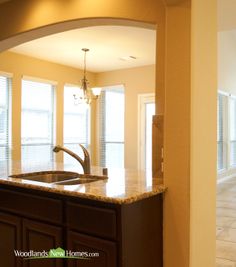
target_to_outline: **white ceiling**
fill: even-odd
[[[83,68],[83,55],[82,48],[89,48],[90,50],[87,54],[87,70],[94,72],[101,72],[147,65],[155,64],[156,38],[156,31],[154,30],[135,27],[119,26],[93,26],[69,31],[45,37],[22,44],[10,50],[10,51],[26,55],[53,62],[78,68]],[[119,58],[133,56],[137,59],[127,60],[122,60]]]

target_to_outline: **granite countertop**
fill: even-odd
[[[79,164],[69,165],[65,165],[62,163],[57,163],[53,162],[46,164],[28,163],[23,166],[23,163],[19,161],[6,161],[0,163],[0,190],[1,188],[1,184],[6,184],[26,188],[34,189],[71,196],[113,203],[122,204],[127,204],[146,198],[165,192],[165,188],[162,183],[162,179],[152,178],[151,172],[145,172],[136,170],[122,169],[108,169],[108,179],[104,180],[101,180],[85,184],[73,185],[60,185],[38,182],[27,180],[12,178],[8,178],[9,175],[52,170],[69,171],[82,173]],[[99,167],[92,167],[91,172],[95,175],[101,175],[103,169]]]

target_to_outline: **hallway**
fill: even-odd
[[[217,259],[216,260],[216,267],[236,267],[236,177],[231,179],[218,185],[217,186],[217,219],[216,237],[217,241],[216,245],[217,249],[216,254]]]

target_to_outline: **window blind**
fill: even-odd
[[[224,104],[226,100],[226,96],[222,95],[223,94],[218,94],[217,109],[218,116],[217,131],[217,151],[218,155],[217,162],[217,166],[218,170],[222,170],[225,169],[226,165],[226,147],[224,143],[224,131],[225,123],[224,118],[225,110],[225,106]]]
[[[90,109],[88,105],[82,104],[74,105],[74,99],[73,95],[78,93],[79,87],[65,86],[64,89],[64,146],[80,156],[83,157],[83,154],[79,144],[83,145],[87,148],[89,148],[90,138]],[[64,163],[68,164],[70,163],[74,163],[76,160],[64,153]]]
[[[123,87],[117,88],[116,86],[114,89],[110,88],[103,90],[99,98],[99,141],[100,145],[99,149],[100,153],[99,152],[100,165],[104,167],[113,167],[117,168],[119,167],[124,168],[124,116],[125,108],[124,95],[124,91]]]
[[[34,81],[26,80],[22,80],[22,105],[21,128],[22,160],[26,164],[29,160],[32,161],[42,163],[49,162],[53,160],[53,155],[52,148],[53,150],[54,115],[54,87],[52,84]]]
[[[0,161],[2,161],[6,160],[10,158],[10,116],[9,105],[10,101],[11,83],[11,78],[4,76],[0,75]]]
[[[233,97],[229,97],[229,120],[230,126],[229,124],[230,132],[230,166],[235,166],[236,164],[236,99]]]

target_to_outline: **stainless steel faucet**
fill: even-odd
[[[90,156],[88,151],[87,151],[85,147],[80,144],[79,144],[83,151],[84,156],[84,160],[82,159],[76,154],[70,150],[66,148],[62,147],[58,145],[53,148],[53,152],[58,153],[59,151],[63,151],[71,156],[77,160],[81,165],[83,169],[85,175],[86,174],[90,174],[91,172]]]

